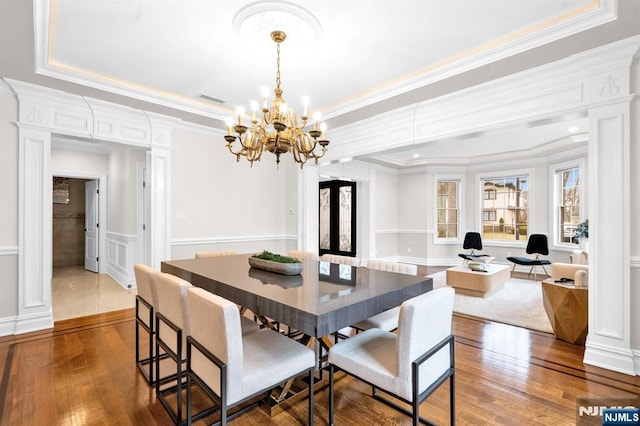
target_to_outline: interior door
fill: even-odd
[[[98,272],[98,226],[99,228],[98,217],[99,208],[98,201],[98,180],[92,180],[85,183],[85,269],[94,272]]]
[[[327,253],[348,256],[356,256],[356,182],[334,180],[334,181],[319,182],[319,254],[322,255]]]

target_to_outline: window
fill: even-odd
[[[484,210],[483,213],[483,221],[491,221],[495,222],[496,218],[496,214],[495,210]]]
[[[441,180],[437,179],[436,189],[437,195],[436,205],[437,239],[457,239],[459,235],[459,202],[460,182],[457,180]]]
[[[496,240],[500,241],[519,240],[526,241],[528,234],[528,209],[529,177],[528,173],[504,177],[483,177],[480,181],[483,195],[482,206],[482,230],[484,240]]]
[[[558,219],[556,232],[558,237],[557,240],[560,244],[577,244],[574,238],[575,229],[581,221],[581,201],[580,194],[581,190],[580,173],[580,168],[576,166],[555,171],[555,180],[557,187],[557,214]]]

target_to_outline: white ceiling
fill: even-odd
[[[333,128],[381,112],[537,65],[638,32],[627,27],[638,19],[614,19],[616,10],[629,11],[638,18],[640,8],[631,0],[623,0],[619,4],[611,0],[366,0],[300,0],[293,3],[277,1],[254,2],[243,0],[33,0],[34,44],[24,47],[33,53],[36,75],[10,75],[25,72],[17,63],[0,67],[0,75],[38,83],[45,75],[48,86],[58,85],[65,90],[109,100],[108,92],[130,100],[132,105],[142,101],[186,114],[186,119],[219,127],[239,104],[248,109],[251,100],[260,100],[260,87],[274,88],[276,47],[267,34],[273,29],[285,29],[289,37],[281,46],[281,76],[285,99],[294,109],[301,109],[300,99],[304,95],[311,97],[311,112],[319,110]],[[513,140],[513,151],[528,149],[558,149],[559,141],[570,140],[566,122],[539,123],[527,129],[505,130],[462,138],[453,152],[444,141],[434,141],[409,151],[399,150],[365,159],[400,166],[426,160],[459,163],[504,151],[504,139]],[[0,5],[0,27],[14,28],[13,43],[0,43],[0,50],[11,49],[17,61],[22,58],[14,45],[19,40],[15,21],[23,0],[1,0]],[[250,17],[246,23],[258,23],[256,33],[242,40],[238,33],[238,20],[254,11],[262,13],[266,10],[277,11],[275,18],[265,21]],[[202,94],[224,101],[221,105],[198,98]],[[299,24],[305,20],[314,24],[310,30]]]

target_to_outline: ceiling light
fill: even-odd
[[[581,129],[577,126],[570,126],[567,130],[572,133],[578,132]]]
[[[420,157],[420,154],[416,153],[412,155],[412,159],[413,158],[415,159]]]
[[[267,100],[268,91],[263,93],[262,116],[259,121],[256,115],[258,104],[253,102],[250,121],[251,127],[243,126],[244,110],[241,106],[237,111],[237,120],[235,126],[230,118],[227,122],[227,134],[225,138],[229,151],[236,156],[238,162],[243,155],[253,165],[254,160],[259,162],[264,149],[276,155],[276,163],[279,164],[281,154],[291,151],[293,158],[301,167],[312,157],[318,165],[318,159],[322,158],[326,152],[329,142],[325,137],[325,123],[319,124],[319,115],[315,115],[312,130],[306,131],[308,116],[308,98],[303,99],[304,109],[299,121],[295,112],[287,106],[282,96],[280,73],[280,45],[286,38],[286,34],[281,31],[273,31],[270,36],[277,45],[277,66],[275,96],[269,107]],[[233,144],[237,138],[241,145],[236,152],[233,148]],[[321,149],[319,153],[314,151],[319,145]]]

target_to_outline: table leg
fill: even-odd
[[[280,394],[275,396],[272,393],[272,398],[279,403],[285,399],[291,388],[295,379],[289,379],[285,384]],[[315,345],[316,339],[315,337],[309,337],[305,345],[306,347],[311,349]],[[309,384],[309,386],[313,386],[313,384]]]

